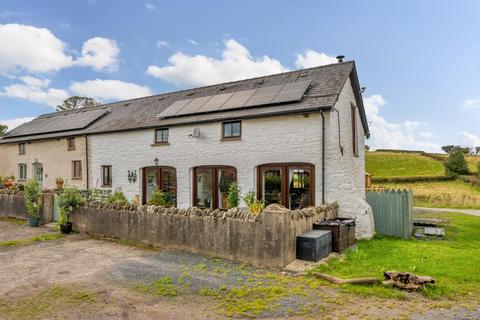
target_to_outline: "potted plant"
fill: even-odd
[[[69,221],[70,215],[72,212],[82,206],[86,201],[82,194],[74,187],[65,187],[58,197],[58,204],[60,208],[60,218],[58,222],[62,234],[70,234],[72,230],[72,223]]]
[[[57,190],[61,190],[63,189],[64,181],[61,177],[57,177],[56,180],[56,184]]]
[[[28,181],[24,186],[24,192],[26,205],[29,218],[28,219],[31,227],[38,227],[40,222],[40,218],[39,209],[40,211],[39,200],[41,189],[39,183],[34,179]]]
[[[11,175],[12,176],[8,176],[4,178],[3,183],[4,187],[8,189],[12,186],[15,180],[15,176]]]

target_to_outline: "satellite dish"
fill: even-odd
[[[189,137],[199,138],[200,136],[200,129],[198,128],[194,128],[191,134],[189,134]]]

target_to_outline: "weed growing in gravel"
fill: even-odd
[[[22,246],[30,245],[39,242],[54,240],[65,237],[63,236],[65,235],[54,233],[50,234],[46,234],[35,236],[25,239],[16,240],[0,241],[0,247]]]
[[[26,225],[27,223],[27,221],[19,219],[7,217],[0,217],[0,221],[2,221],[19,225]]]

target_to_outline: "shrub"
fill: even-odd
[[[466,160],[464,151],[463,149],[459,147],[455,147],[449,154],[447,159],[444,164],[448,175],[457,175],[468,174],[469,170],[468,169],[468,165]]]
[[[148,201],[148,205],[161,206],[169,206],[173,205],[173,197],[170,192],[166,192],[160,189],[157,189],[152,195],[151,199]]]
[[[227,206],[229,209],[232,208],[238,207],[239,203],[239,198],[240,190],[237,183],[236,182],[232,182],[229,187],[227,197]]]
[[[39,217],[39,205],[38,203],[41,191],[41,189],[40,185],[37,180],[32,179],[34,180],[30,180],[25,184],[24,189],[25,200],[27,209],[28,215],[33,218]]]
[[[124,205],[129,204],[129,202],[125,195],[120,191],[115,191],[115,192],[107,197],[107,202],[111,204],[115,204]]]
[[[243,198],[243,199],[250,211],[251,212],[255,214],[258,214],[262,212],[265,206],[263,201],[259,201],[256,197],[256,193],[253,191],[249,191]]]
[[[59,224],[65,224],[69,222],[69,217],[71,212],[80,207],[84,205],[86,201],[82,194],[74,187],[65,187],[58,197],[58,204],[60,208],[60,217]]]
[[[477,175],[480,176],[480,161],[478,162],[477,163]]]

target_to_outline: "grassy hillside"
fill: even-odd
[[[470,173],[477,173],[477,165],[479,161],[480,163],[480,156],[468,156],[467,159]]]
[[[380,186],[395,189],[409,189],[413,190],[414,198],[414,202],[415,206],[430,207],[457,208],[463,208],[480,209],[480,188],[459,180],[455,180],[453,181],[427,182],[394,184],[383,184]]]
[[[417,153],[384,152],[366,152],[366,171],[374,177],[394,177],[417,176],[440,176],[444,175],[444,168],[441,162],[427,156]]]

